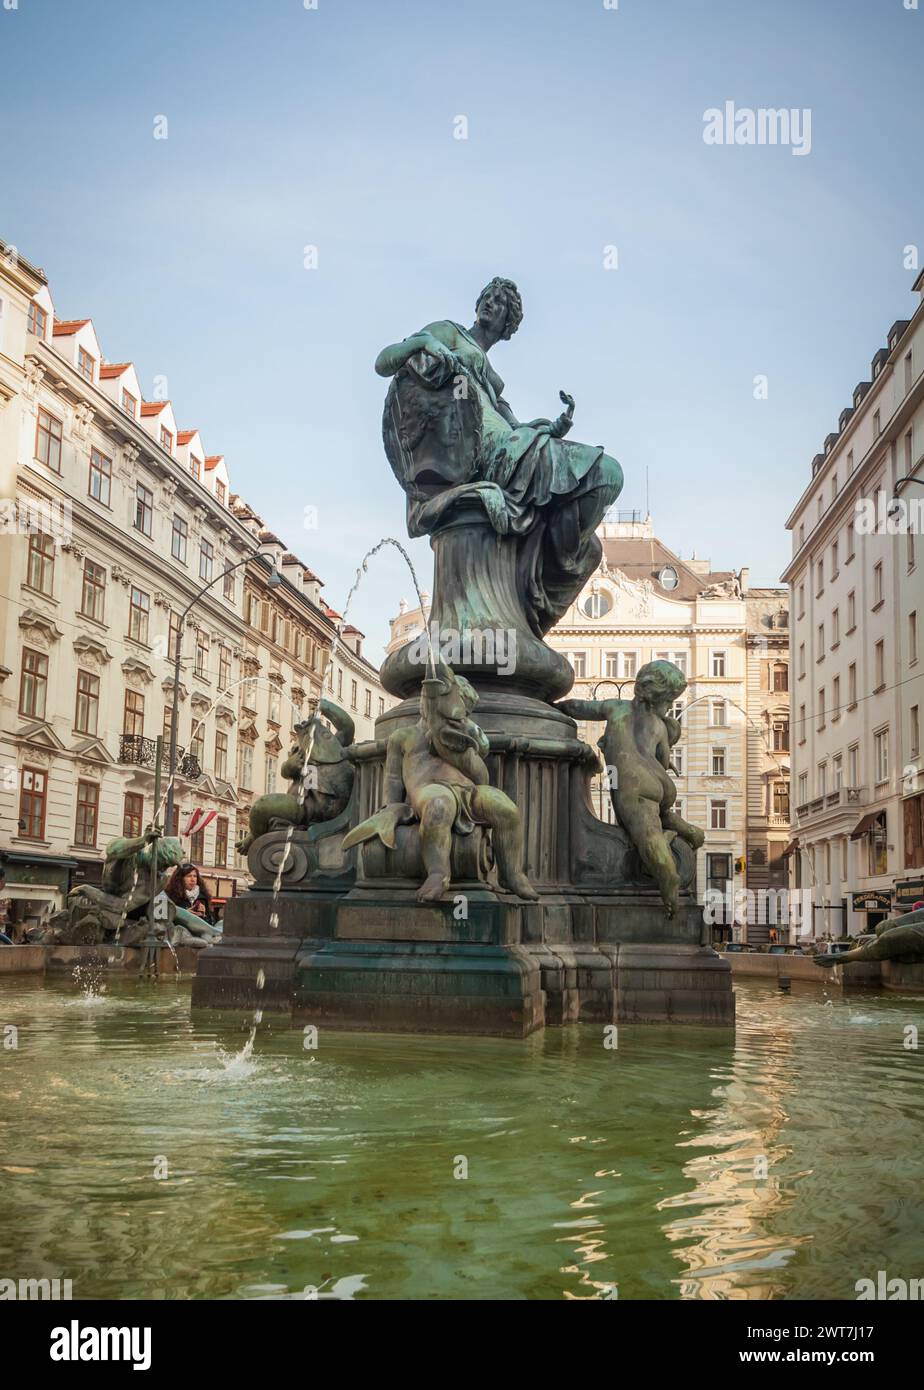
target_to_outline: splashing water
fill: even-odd
[[[102,982],[103,970],[102,964],[98,962],[85,962],[74,967],[72,978],[81,991],[80,997],[69,1002],[69,1006],[86,1007],[96,1007],[106,1003],[105,986]]]

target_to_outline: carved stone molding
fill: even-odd
[[[162,690],[167,694],[172,696],[174,687],[174,678],[171,676],[164,679],[161,683]],[[188,695],[188,689],[181,681],[178,688],[180,702],[185,701]]]
[[[138,689],[153,682],[154,678],[154,673],[148,665],[137,657],[129,656],[122,661],[121,668],[126,678],[126,683],[134,688]]]
[[[259,736],[258,730],[254,724],[250,724],[240,729],[238,733],[238,741],[250,744],[254,744]]]
[[[25,361],[25,378],[22,393],[28,401],[34,401],[39,387],[45,376],[45,370],[35,357],[27,357]]]
[[[97,666],[109,662],[112,658],[112,654],[101,640],[90,635],[81,633],[73,639],[73,647],[79,658],[86,664],[93,664]]]
[[[78,562],[83,561],[85,554],[84,548],[77,542],[73,540],[60,543],[59,548],[63,553],[72,555]]]
[[[50,617],[32,608],[26,608],[19,614],[18,623],[22,632],[23,640],[45,647],[58,640],[64,635]]]
[[[172,607],[170,596],[158,590],[153,593],[153,600],[155,607],[161,608],[169,611]]]
[[[79,438],[86,438],[91,424],[94,418],[94,412],[91,406],[85,402],[81,402],[74,409],[74,433]]]
[[[207,696],[194,690],[191,697],[191,708],[196,711],[208,711],[211,706],[211,702]]]
[[[236,723],[236,717],[232,709],[227,704],[219,704],[216,708],[215,712],[216,720],[229,727]]]
[[[117,582],[127,588],[129,587],[132,581],[132,577],[130,573],[118,565],[113,565],[110,570],[111,577]]]

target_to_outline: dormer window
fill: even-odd
[[[174,438],[172,433],[163,426],[161,426],[160,433],[160,442],[162,446],[168,453],[172,453]]]
[[[201,481],[201,473],[202,465],[200,460],[194,456],[191,455],[189,465],[191,474],[197,481]]]
[[[87,380],[92,383],[94,379],[95,360],[83,347],[78,348],[77,367],[80,374]]]
[[[47,312],[35,301],[30,301],[28,313],[28,331],[43,340],[45,339],[47,323]]]
[[[137,399],[129,392],[123,388],[121,394],[121,408],[133,418],[135,418],[137,413]]]
[[[217,500],[221,505],[225,505],[226,495],[226,489],[224,484],[220,480],[216,480],[215,493]]]

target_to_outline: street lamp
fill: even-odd
[[[174,806],[174,787],[176,763],[181,654],[184,625],[190,611],[218,580],[255,558],[271,559],[271,570],[267,580],[268,587],[277,589],[283,582],[284,577],[278,570],[272,557],[257,552],[248,555],[226,568],[198,590],[180,615],[177,633],[174,667],[172,710],[168,762],[168,785],[165,812],[165,829],[168,834],[172,823]]]

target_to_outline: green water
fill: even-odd
[[[0,1049],[0,1277],[70,1277],[75,1298],[300,1298],[313,1286],[325,1297],[528,1299],[645,1298],[855,1298],[854,1282],[885,1268],[891,1277],[924,1277],[924,1216],[920,1202],[924,1056],[902,1046],[907,1025],[924,1030],[924,999],[861,993],[827,998],[819,988],[784,996],[758,983],[739,982],[737,1042],[709,1030],[620,1026],[616,1050],[603,1047],[603,1028],[583,1024],[517,1041],[321,1033],[317,1050],[305,1050],[302,1036],[266,1016],[247,1056],[248,1019],[190,1013],[186,983],[111,983],[101,1002],[86,1001],[72,981],[42,984],[23,977],[0,983],[0,1027],[16,1025],[19,1047]]]

